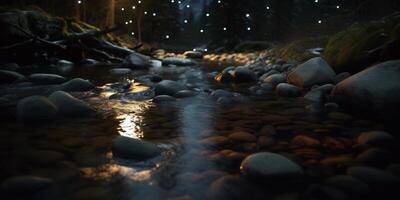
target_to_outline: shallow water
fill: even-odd
[[[306,108],[308,104],[299,99],[285,99],[274,96],[254,97],[249,95],[245,86],[225,86],[217,84],[207,76],[208,72],[220,70],[222,66],[217,66],[204,63],[196,67],[154,68],[149,72],[158,74],[165,79],[177,80],[190,85],[199,92],[197,96],[178,100],[172,103],[158,105],[149,100],[136,101],[125,96],[114,99],[108,98],[117,91],[111,87],[117,82],[132,81],[148,72],[138,70],[128,77],[116,77],[109,75],[107,67],[82,68],[71,72],[66,76],[88,78],[99,87],[94,93],[74,94],[100,110],[96,117],[84,119],[61,119],[34,125],[24,125],[14,122],[1,122],[0,141],[1,154],[0,181],[15,175],[36,175],[57,180],[53,185],[28,196],[12,193],[1,194],[6,199],[95,199],[213,199],[245,197],[249,199],[263,199],[283,194],[300,194],[310,183],[320,183],[324,178],[345,173],[345,169],[351,162],[341,162],[347,159],[354,159],[360,151],[355,146],[355,138],[361,131],[379,130],[386,129],[383,124],[366,119],[325,113],[314,113]],[[267,188],[261,184],[251,182],[240,176],[240,162],[249,154],[261,151],[271,151],[290,157],[305,169],[306,179],[302,185],[294,187],[276,188]],[[117,134],[153,142],[163,149],[163,156],[144,162],[116,159],[112,157],[111,144],[113,139]],[[249,98],[243,103],[226,106],[218,104],[209,94],[209,90],[221,88],[239,92]],[[228,137],[231,133],[242,131],[254,134],[257,140],[249,141],[230,140],[219,145],[210,144],[206,139],[215,136]],[[293,144],[292,139],[297,135],[303,135],[315,138],[321,143],[314,146],[301,146]],[[277,134],[273,136],[263,134],[262,128],[267,125],[273,126]],[[128,91],[135,92],[147,91],[147,87],[137,82]],[[232,181],[224,187],[225,182],[219,181],[223,176]],[[392,163],[400,161],[396,155]]]

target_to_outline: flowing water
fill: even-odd
[[[32,175],[51,178],[55,181],[52,185],[27,196],[16,193],[2,195],[1,199],[172,199],[213,199],[245,197],[249,199],[263,199],[281,194],[301,193],[309,184],[321,182],[324,178],[345,173],[346,166],[350,165],[359,152],[355,146],[355,136],[362,131],[379,130],[385,129],[383,124],[337,112],[331,113],[318,113],[310,111],[307,103],[299,99],[290,99],[280,98],[273,95],[261,97],[251,96],[247,90],[248,86],[227,86],[217,84],[208,76],[208,72],[221,70],[221,66],[205,63],[195,67],[178,67],[152,68],[149,73],[156,73],[165,79],[177,80],[189,85],[198,92],[198,96],[181,99],[171,103],[156,104],[149,100],[143,100],[140,95],[145,95],[149,88],[139,83],[136,78],[148,73],[147,71],[137,71],[128,76],[116,77],[108,74],[108,67],[82,68],[73,71],[66,76],[88,78],[99,87],[93,92],[75,95],[97,108],[99,112],[95,117],[79,119],[60,119],[40,124],[22,124],[10,121],[1,121],[0,136],[1,150],[0,181],[15,175]],[[261,184],[249,182],[240,175],[240,163],[249,154],[261,151],[270,151],[290,157],[305,169],[306,179],[302,185],[294,187],[276,188],[267,188]],[[118,135],[125,136],[153,142],[163,149],[162,155],[152,160],[141,162],[112,158],[111,148],[112,140]],[[210,91],[220,88],[243,94],[244,102],[235,104],[221,105],[210,95]],[[292,140],[297,134],[316,138],[318,144],[306,146],[294,144]],[[255,136],[254,140],[227,139],[232,132],[248,132]],[[126,91],[114,96],[126,81],[135,81],[128,91],[137,95],[125,95]],[[265,132],[265,127],[274,129],[276,133],[273,137]]]

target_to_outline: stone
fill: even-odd
[[[304,100],[305,99],[313,103],[323,104],[321,103],[323,103],[325,99],[325,95],[323,91],[316,89],[310,91],[304,96]]]
[[[338,189],[327,185],[317,184],[311,184],[308,188],[305,193],[308,198],[305,199],[316,199],[343,200],[350,200],[352,199],[349,195]]]
[[[313,147],[317,147],[321,145],[321,142],[319,140],[303,135],[298,135],[292,139],[292,143],[299,146]]]
[[[273,184],[286,183],[292,183],[297,182],[302,180],[304,173],[302,168],[298,165],[292,161],[278,154],[268,152],[259,153],[253,154],[247,157],[241,164],[241,170],[244,175],[250,179],[257,181],[265,182]]]
[[[150,67],[151,66],[150,59],[149,57],[139,53],[132,53],[126,57],[124,61],[121,65],[121,67],[125,68],[136,69],[146,69]]]
[[[109,69],[110,74],[118,76],[127,75],[133,72],[132,71],[130,68],[115,68],[110,70]]]
[[[211,95],[214,99],[218,99],[222,97],[234,98],[233,97],[233,93],[230,92],[225,90],[219,89],[216,90],[211,93]]]
[[[386,132],[382,131],[371,131],[367,132],[364,132],[359,135],[357,139],[357,143],[360,144],[376,146],[386,147],[390,146],[389,147],[393,146],[395,142],[395,138],[393,136]]]
[[[173,102],[177,100],[173,97],[168,95],[159,95],[153,98],[153,102],[158,103],[160,103]]]
[[[268,136],[272,136],[276,135],[276,131],[274,127],[275,126],[269,125],[265,125],[265,127],[264,125],[258,133],[259,135]]]
[[[347,175],[337,175],[339,176],[334,176],[327,179],[325,181],[326,184],[339,189],[351,195],[358,196],[358,197],[362,196],[366,196],[370,191],[369,185],[351,176]]]
[[[176,98],[183,98],[192,97],[197,95],[197,92],[196,92],[189,90],[184,90],[177,92],[175,95]]]
[[[230,175],[226,175],[214,181],[210,186],[206,194],[207,195],[207,199],[214,200],[221,200],[240,199],[244,199],[249,197],[249,195],[246,191],[246,182],[242,180],[238,177]]]
[[[293,85],[286,83],[280,83],[279,85],[278,83],[276,90],[278,94],[279,95],[285,97],[297,97],[301,96],[301,89]]]
[[[18,120],[25,122],[32,122],[41,121],[52,120],[56,115],[58,110],[56,106],[50,101],[46,98],[41,96],[30,96],[32,97],[27,97],[19,101],[17,105],[17,116]]]
[[[58,89],[62,91],[69,92],[82,92],[89,91],[95,88],[95,87],[90,81],[79,78],[75,78],[71,80],[62,84]]]
[[[274,74],[269,76],[262,81],[265,83],[269,83],[275,85],[277,85],[281,83],[285,83],[286,81],[286,76],[285,76],[281,74]]]
[[[183,58],[173,57],[169,57],[162,60],[162,65],[165,66],[171,65],[182,66],[192,66],[197,64],[193,61],[194,60]]]
[[[374,168],[368,167],[363,167],[359,166],[361,167],[352,167],[347,170],[347,174],[348,174],[358,179],[372,187],[375,186],[383,187],[387,186],[391,186],[400,184],[400,179],[394,175],[382,170]]]
[[[137,160],[141,161],[150,159],[159,156],[161,152],[159,148],[155,145],[151,143],[132,138],[127,137],[123,136],[118,136],[113,140],[112,147],[113,156],[126,159],[130,159]]]
[[[203,54],[202,52],[196,51],[185,51],[183,55],[187,58],[198,59],[202,59],[204,55]]]
[[[255,73],[251,70],[247,68],[241,67],[237,67],[233,73],[233,77],[235,82],[238,83],[255,82],[257,79],[257,77]]]
[[[0,64],[0,70],[15,71],[17,71],[21,68],[18,64],[14,63],[9,63],[5,64]]]
[[[164,80],[155,85],[155,91],[156,95],[166,95],[173,96],[178,92],[182,90],[185,90],[186,88],[184,85],[176,81],[168,80]]]
[[[228,83],[230,83],[234,81],[234,79],[233,72],[225,71],[222,72],[217,74],[214,78],[216,81],[227,84]]]
[[[393,60],[395,61],[390,61],[379,64],[366,69],[346,79],[338,84],[335,88],[332,93],[333,100],[342,106],[351,110],[376,116],[376,114],[388,119],[397,119],[400,115],[400,60]]]
[[[336,75],[334,79],[334,83],[337,84],[351,76],[352,75],[348,72],[343,72],[341,73]]]
[[[336,75],[334,71],[324,59],[320,57],[316,57],[311,59],[304,63],[298,66],[288,74],[288,82],[301,88],[308,88],[314,85],[329,83],[333,82]]]
[[[241,142],[253,142],[257,141],[257,137],[256,137],[253,135],[247,132],[239,131],[237,132],[235,132],[229,135],[228,138],[234,141]]]
[[[41,73],[37,73],[35,74],[31,74],[29,77],[29,81],[30,81],[37,84],[48,85],[55,84],[59,84],[63,83],[67,81],[65,77],[55,74],[47,74]]]
[[[17,72],[5,70],[0,70],[0,84],[8,84],[23,80],[25,79],[25,76],[24,76]]]
[[[83,66],[88,67],[94,66],[100,63],[96,60],[88,58],[85,59],[84,59],[79,63]]]
[[[376,148],[372,148],[363,152],[356,157],[356,161],[370,166],[374,166],[378,167],[383,166],[387,166],[393,159],[394,158],[392,153],[388,151],[382,149]]]
[[[1,185],[1,190],[13,193],[20,193],[24,194],[29,193],[33,193],[38,191],[52,184],[54,181],[50,179],[41,177],[33,176],[14,176],[16,177],[11,177],[5,180]]]
[[[348,155],[334,155],[336,156],[331,156],[327,157],[319,162],[322,163],[320,164],[327,166],[346,166],[350,164],[350,163],[354,161],[352,157]]]
[[[53,93],[47,98],[53,103],[53,104],[57,106],[58,110],[58,113],[65,116],[77,117],[82,116],[86,116],[90,115],[94,113],[94,109],[84,102],[78,99],[63,91],[57,91]]]

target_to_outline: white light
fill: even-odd
[[[174,3],[176,1],[172,0],[171,1],[171,3]]]
[[[211,15],[208,13],[206,13],[206,16],[209,17]]]
[[[129,20],[129,23],[133,23],[133,20]]]
[[[186,5],[187,8],[190,8],[190,5]]]
[[[221,0],[218,0],[218,4],[222,3]]]
[[[267,6],[266,9],[269,10],[270,10],[270,6]]]
[[[228,29],[225,27],[223,27],[223,30],[226,31]]]
[[[340,6],[338,5],[335,7],[338,9],[340,9]]]
[[[132,9],[136,9],[136,6],[132,6]]]
[[[251,31],[251,27],[247,27],[247,30],[250,31]]]
[[[205,31],[202,29],[201,28],[200,33],[203,33]]]
[[[181,4],[183,2],[179,1],[178,0],[178,4]]]
[[[320,0],[315,0],[315,3],[318,3],[319,1]]]
[[[126,21],[125,24],[128,25],[130,23]]]
[[[121,11],[124,11],[125,9],[126,8],[121,8]]]
[[[194,48],[193,51],[196,51],[196,48]]]
[[[139,0],[138,3],[139,4],[143,3],[140,1],[142,0]]]
[[[133,32],[131,32],[131,35],[135,35],[135,33]]]
[[[77,1],[78,4],[82,4],[82,1],[80,0]]]
[[[151,15],[155,16],[158,14],[154,13]]]
[[[251,16],[250,15],[248,12],[246,15],[247,18]]]
[[[322,22],[322,20],[318,20],[318,23],[321,24]]]
[[[147,15],[147,11],[144,11],[144,14]]]
[[[168,35],[166,35],[165,38],[168,39],[171,37]]]
[[[188,22],[188,20],[184,20],[184,23],[187,24]]]
[[[203,50],[206,52],[209,50],[206,48]]]

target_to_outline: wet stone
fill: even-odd
[[[325,180],[325,183],[329,185],[339,189],[349,194],[353,195],[357,197],[365,196],[370,192],[369,187],[367,184],[351,176],[345,175],[337,175],[339,176],[334,176],[329,178]]]
[[[114,156],[126,159],[141,160],[145,160],[153,158],[157,156],[161,153],[160,149],[155,145],[154,144],[135,139],[122,136],[117,136],[113,141],[112,147],[112,151]]]
[[[379,169],[368,167],[352,167],[347,170],[347,173],[352,176],[366,183],[371,187],[375,187],[379,186],[380,187],[391,186],[400,184],[400,179],[392,174],[389,173],[385,171]]]
[[[296,145],[302,146],[313,147],[317,147],[321,145],[320,141],[316,139],[303,135],[298,135],[292,139],[292,143]]]
[[[241,142],[253,142],[257,140],[257,138],[253,135],[247,132],[240,131],[238,132],[237,132],[230,134],[228,138],[234,141]]]
[[[368,132],[364,132],[359,135],[357,139],[357,143],[361,144],[365,144],[375,146],[389,147],[393,145],[394,143],[394,137],[388,133],[381,131],[372,131]]]

